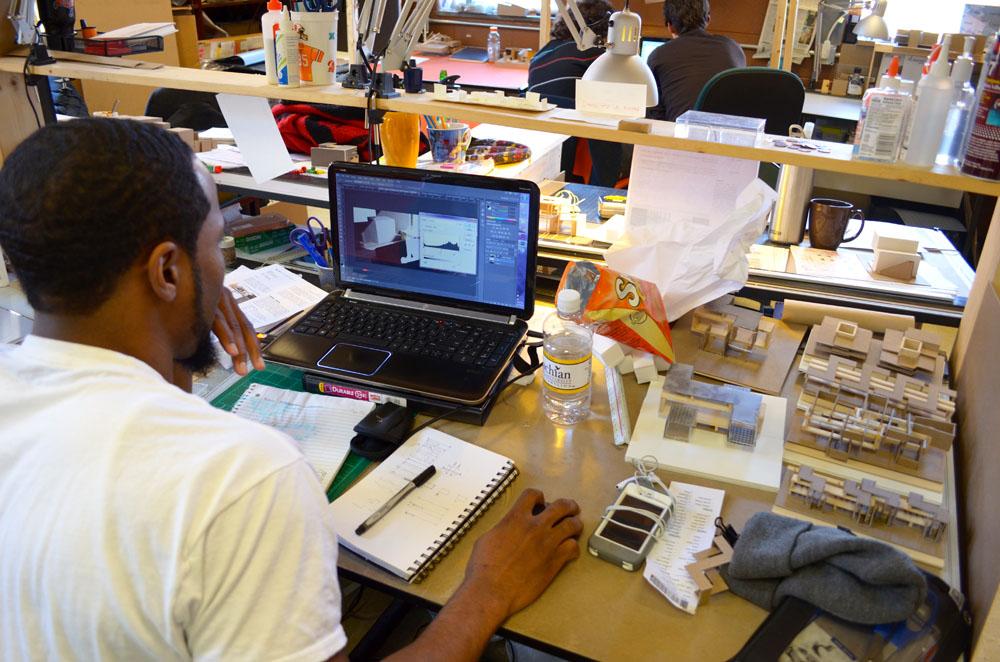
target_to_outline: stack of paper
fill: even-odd
[[[292,316],[317,304],[328,295],[325,291],[313,285],[280,265],[271,265],[255,270],[242,266],[227,275],[224,282],[232,292],[239,306],[256,330],[263,331]]]
[[[102,33],[93,39],[102,40],[125,39],[131,38],[150,37],[156,36],[165,37],[178,31],[173,22],[160,22],[150,23],[146,23],[138,23]]]

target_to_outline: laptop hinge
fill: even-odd
[[[343,297],[353,300],[392,306],[413,310],[442,314],[475,320],[512,325],[516,323],[517,319],[516,315],[504,315],[470,310],[447,306],[401,299],[373,294],[357,292],[348,289],[344,292]]]

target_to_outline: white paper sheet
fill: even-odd
[[[256,330],[260,330],[288,318],[318,303],[327,296],[326,292],[279,265],[271,265],[255,270],[242,266],[227,275],[224,282],[230,288],[239,306]]]
[[[647,558],[643,576],[676,607],[690,614],[695,614],[698,604],[696,586],[685,567],[695,561],[694,554],[710,547],[715,536],[715,519],[720,515],[725,491],[674,481],[668,488],[675,500],[674,512],[669,521],[664,537],[654,545]]]
[[[201,152],[197,154],[197,158],[203,163],[211,167],[220,166],[224,170],[246,167],[247,165],[239,148],[233,145],[222,144],[207,152]]]
[[[374,403],[346,398],[339,398],[282,389],[258,383],[250,385],[232,410],[237,415],[275,428],[287,434],[297,442],[304,457],[316,473],[321,484],[328,489],[350,451],[350,441],[355,434],[353,429],[374,407]]]
[[[218,94],[217,99],[221,110],[249,169],[256,182],[260,184],[293,170],[295,167],[281,136],[267,100],[263,98],[242,96],[229,94]]]
[[[626,118],[640,118],[645,116],[647,89],[645,85],[630,83],[624,83],[597,81],[592,81],[577,79],[575,90],[575,106],[577,110],[583,113]]]
[[[94,40],[108,40],[155,36],[160,36],[165,37],[178,31],[173,22],[147,22],[134,24],[99,34]]]
[[[749,265],[750,269],[783,273],[787,271],[789,252],[788,248],[759,244],[755,244],[750,247],[748,255]]]
[[[757,163],[724,157],[637,146],[634,152],[625,222],[625,234],[606,255],[606,261],[612,269],[655,283],[663,297],[668,318],[673,321],[697,306],[739,289],[745,284],[749,274],[747,251],[763,232],[775,195],[770,187],[756,179]]]
[[[840,251],[830,251],[791,245],[790,250],[795,273],[806,276],[825,278],[868,281],[872,280],[870,273],[856,254]]]

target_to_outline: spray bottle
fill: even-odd
[[[948,66],[948,54],[950,50],[950,34],[944,38],[939,56],[932,66],[929,73],[917,85],[917,99],[905,162],[913,166],[928,167],[934,164],[941,141],[954,93],[954,87],[949,77]]]
[[[276,55],[276,70],[278,86],[298,87],[300,83],[299,33],[294,29],[287,6],[281,10],[281,14],[275,47]]]
[[[863,99],[860,119],[855,136],[854,154],[857,159],[881,162],[893,162],[898,158],[904,135],[912,109],[913,101],[910,96],[899,93],[900,81],[899,77],[900,61],[897,55],[892,60],[885,75],[881,77],[879,86],[866,91]]]
[[[952,66],[951,76],[954,92],[953,100],[949,110],[942,140],[936,160],[937,165],[959,165],[963,149],[970,117],[975,106],[976,92],[970,83],[974,67],[974,61],[971,54],[975,38],[966,36],[963,54],[956,59]]]
[[[276,56],[275,44],[281,17],[282,4],[280,0],[268,0],[267,11],[261,18],[266,77],[269,85],[277,85]]]
[[[993,62],[991,69],[979,90],[977,104],[974,114],[971,119],[972,129],[962,164],[962,173],[995,180],[1000,179],[1000,57]]]

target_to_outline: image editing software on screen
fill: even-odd
[[[337,174],[336,181],[340,275],[343,280],[355,284],[518,309],[525,307],[530,201],[529,193],[351,174]]]

